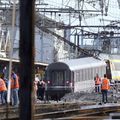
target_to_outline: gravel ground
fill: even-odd
[[[77,92],[75,93],[69,93],[67,94],[63,97],[60,99],[63,101],[71,102],[76,101],[83,102],[81,101],[86,102],[93,102],[100,103],[102,100],[102,94],[101,93],[89,92]],[[112,103],[117,101],[118,102],[120,103],[120,93],[117,93],[113,95],[113,94],[110,90],[108,93],[108,102]]]

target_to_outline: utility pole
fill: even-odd
[[[71,54],[70,49],[70,45],[68,45],[68,54],[70,60],[71,58]],[[69,26],[71,26],[71,13],[69,11]],[[67,29],[69,30],[69,35],[71,31],[71,29]],[[70,42],[70,37],[69,40]],[[69,8],[70,10],[70,7]]]
[[[11,37],[12,35],[11,40],[10,52],[10,56],[9,67],[9,79],[8,86],[7,99],[7,103],[10,104],[11,88],[11,80],[10,82],[11,76],[12,64],[13,50],[13,43],[14,39],[15,35],[14,37],[15,33],[15,18],[16,8],[15,10],[16,6],[16,2],[17,1],[13,0],[13,5],[12,18],[12,33]]]
[[[43,48],[44,44],[44,32],[43,31],[39,31],[41,32],[40,37],[41,43],[40,47],[41,46],[40,52],[41,50],[40,55],[41,53],[41,62],[45,61],[44,60],[44,56],[43,51],[44,53],[44,46]],[[42,23],[43,29],[45,26],[45,13],[44,11]],[[45,10],[45,9],[44,8],[44,10]]]
[[[20,45],[19,49],[20,63],[20,97],[20,120],[34,120],[34,96],[33,81],[35,76],[34,75],[34,56],[35,52],[34,47],[34,23],[35,1],[33,0],[20,0],[20,41],[19,45]]]

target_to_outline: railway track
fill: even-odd
[[[82,120],[100,120],[104,119],[109,118],[109,114],[112,113],[120,112],[120,106],[116,104],[117,105],[113,104],[107,104],[109,105],[105,104],[107,105],[94,105],[82,107],[78,109],[73,109],[61,111],[52,112],[40,114],[36,114],[35,116],[35,120],[43,119],[62,120],[79,120],[77,119]]]
[[[59,111],[67,110],[69,109],[76,108],[76,109],[80,107],[78,106],[85,105],[91,105],[96,103],[85,103],[87,102],[81,103],[70,103],[72,102],[68,103],[67,102],[65,103],[60,103],[60,102],[58,103],[54,102],[50,103],[46,103],[46,104],[42,102],[43,103],[36,104],[35,107],[35,113],[37,114],[42,113],[46,113],[52,111],[50,112]],[[7,106],[0,106],[0,120],[3,119],[7,118],[6,117],[10,119],[18,118],[19,112],[19,108],[10,106],[9,107],[8,109]]]
[[[111,104],[99,105],[95,105],[91,104],[91,105],[82,104],[82,105],[78,103],[59,103],[57,104],[44,104],[36,105],[35,110],[35,120],[45,119],[60,120],[79,120],[97,120],[108,119],[111,112],[112,113],[119,113],[120,111],[120,104]],[[10,107],[8,110],[8,118],[7,120],[18,120],[19,118],[18,113],[19,115],[19,110],[18,108]],[[0,108],[0,116],[1,120],[6,120],[6,117],[7,115],[5,106],[4,108]]]

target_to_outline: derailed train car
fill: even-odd
[[[106,72],[106,62],[104,61],[99,60],[92,57],[88,57],[84,58],[74,59],[62,61],[60,62],[56,62],[49,65],[48,66],[46,70],[46,74],[45,79],[47,84],[47,88],[46,90],[47,96],[52,99],[56,98],[60,98],[66,94],[67,93],[71,92],[84,91],[91,90],[93,89],[95,85],[94,80],[94,76],[95,78],[96,73],[98,73],[100,77],[104,77],[103,76]]]

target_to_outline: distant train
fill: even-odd
[[[111,75],[110,78],[115,81],[120,83],[120,59],[110,59],[108,62],[108,63],[110,70]]]
[[[110,79],[111,75],[110,72],[111,72],[110,68],[109,61],[107,61],[107,65],[105,61],[96,59],[92,57],[86,57],[84,58],[74,59],[62,61],[60,62],[56,62],[49,65],[48,66],[46,70],[45,79],[47,83],[47,87],[46,92],[48,97],[52,99],[56,98],[60,98],[66,94],[67,93],[71,92],[84,91],[88,91],[93,89],[95,84],[94,82],[94,78],[97,72],[101,78],[105,73],[106,75],[106,70]]]

